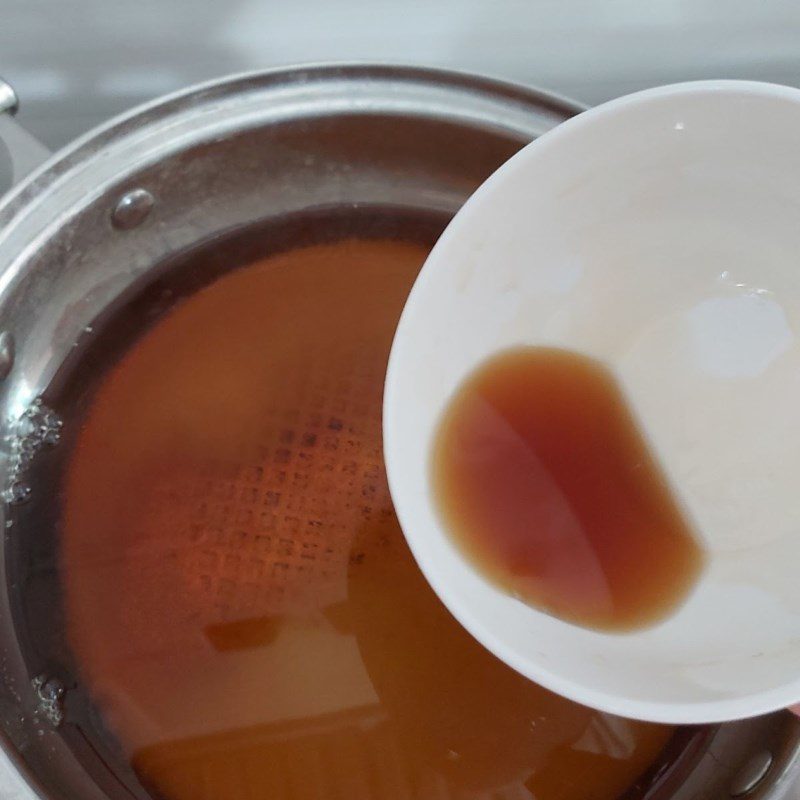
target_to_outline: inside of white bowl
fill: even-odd
[[[405,533],[425,574],[455,616],[490,649],[524,674],[573,699],[621,714],[665,721],[714,721],[761,713],[800,698],[800,281],[800,91],[762,84],[715,82],[668,87],[625,98],[581,115],[529,146],[491,177],[456,217],[429,258],[407,304],[392,351],[385,403],[385,446],[392,493]],[[606,634],[568,624],[536,611],[493,586],[469,566],[442,526],[430,488],[430,444],[441,414],[455,388],[474,367],[495,352],[519,344],[572,348],[601,360],[614,371],[643,430],[708,555],[708,564],[691,596],[670,618],[650,628],[623,634]]]

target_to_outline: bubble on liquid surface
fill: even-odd
[[[55,446],[60,440],[63,423],[59,416],[51,409],[44,405],[41,399],[37,398],[28,407],[18,420],[7,440],[9,452],[9,473],[7,487],[3,494],[3,499],[10,504],[22,504],[30,498],[31,487],[24,479],[24,473],[29,467],[36,456],[43,448]]]
[[[31,684],[36,694],[37,704],[36,716],[46,721],[54,727],[58,727],[63,721],[64,716],[63,703],[66,687],[58,678],[49,678],[43,674],[33,678]]]
[[[13,505],[18,505],[23,503],[29,499],[31,492],[31,488],[27,483],[17,480],[12,483],[6,491],[5,495],[6,501]]]

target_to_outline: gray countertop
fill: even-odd
[[[591,104],[643,87],[681,80],[717,77],[758,79],[800,85],[800,3],[795,0],[428,0],[138,0],[134,2],[95,0],[0,0],[0,74],[14,85],[22,101],[21,120],[50,147],[58,147],[112,115],[158,95],[223,74],[300,62],[330,60],[373,60],[443,66],[481,72],[551,89]]]

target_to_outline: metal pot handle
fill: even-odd
[[[16,93],[10,85],[0,78],[0,194],[18,182],[50,156],[50,151],[13,119],[19,103]],[[4,165],[3,150],[8,152],[10,171]]]

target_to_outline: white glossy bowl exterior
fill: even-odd
[[[391,490],[403,529],[425,575],[450,610],[477,639],[515,669],[548,688],[590,706],[633,717],[668,722],[710,722],[756,715],[800,700],[800,170],[800,90],[767,84],[722,81],[674,85],[631,95],[583,113],[524,148],[480,188],[451,223],[427,261],[403,313],[390,360],[385,399],[385,451]],[[624,634],[608,634],[580,628],[534,610],[491,585],[465,561],[440,523],[429,483],[430,446],[440,414],[456,386],[479,362],[502,348],[522,344],[565,346],[604,360],[617,375],[652,446],[709,553],[709,563],[695,591],[673,616],[652,628]]]

